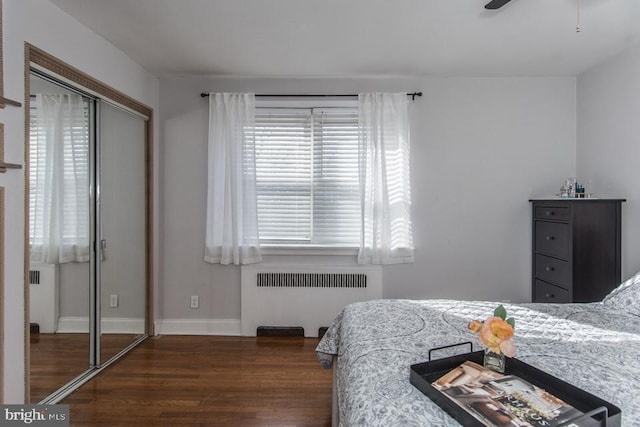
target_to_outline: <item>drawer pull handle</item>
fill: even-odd
[[[544,238],[548,241],[552,241],[555,240],[555,237],[553,236],[547,236]]]
[[[546,271],[548,272],[552,272],[556,270],[555,269],[554,267],[546,267]]]
[[[555,214],[555,212],[553,211],[546,211],[546,216],[554,216]]]
[[[555,295],[551,293],[547,293],[545,296],[547,297],[545,298],[554,298],[555,296]]]

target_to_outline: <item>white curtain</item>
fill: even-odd
[[[84,101],[80,95],[55,95],[37,94],[31,122],[30,140],[30,259],[34,262],[54,264],[76,261],[80,262],[89,261],[89,123]]]
[[[408,101],[405,93],[368,93],[359,95],[359,131],[360,159],[359,163],[360,185],[362,192],[362,214],[361,237],[358,262],[362,264],[388,264],[414,262],[413,251],[412,226],[410,215],[411,198],[410,191],[409,156],[410,145],[409,138]]]
[[[255,94],[211,93],[209,99],[208,180],[206,233],[205,244],[205,261],[212,263],[229,264],[247,264],[261,261],[258,230],[255,167],[255,140],[254,136],[255,120]]]

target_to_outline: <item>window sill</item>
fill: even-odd
[[[261,253],[264,255],[286,255],[319,256],[357,256],[358,252],[358,248],[354,247],[343,247],[312,245],[301,245],[297,246],[293,245],[261,245]]]

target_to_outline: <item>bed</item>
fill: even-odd
[[[471,340],[475,350],[480,350],[477,337],[466,328],[470,320],[487,318],[499,303],[492,302],[444,300],[377,300],[348,305],[336,318],[316,348],[322,367],[334,369],[334,426],[459,426],[459,424],[409,382],[410,365],[427,361],[429,349]],[[516,336],[517,358],[616,405],[622,410],[622,427],[640,427],[640,272],[613,291],[602,302],[577,304],[504,304],[510,316],[516,318]]]

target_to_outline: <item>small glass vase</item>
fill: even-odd
[[[483,365],[487,368],[500,373],[505,373],[506,362],[504,354],[500,353],[500,354],[493,352],[488,349],[485,349],[484,360]]]

